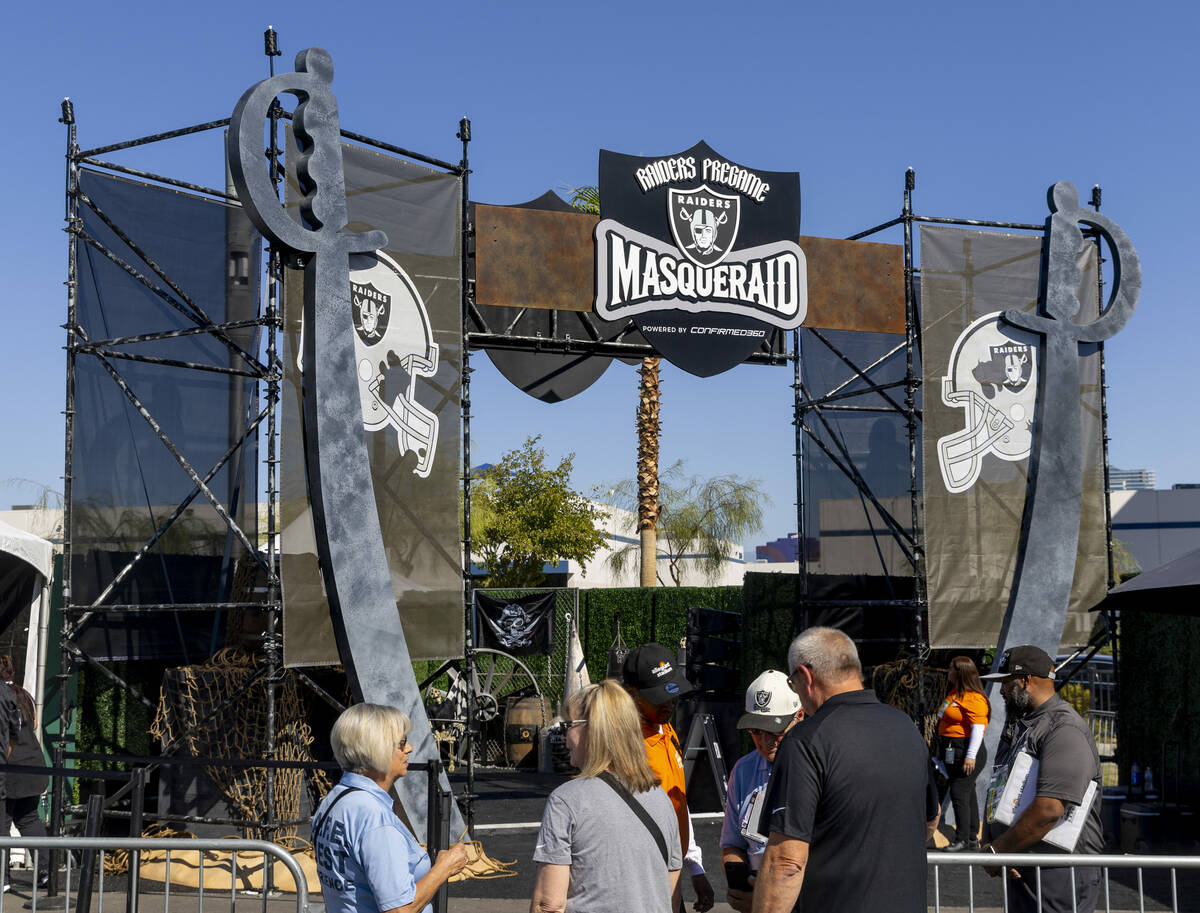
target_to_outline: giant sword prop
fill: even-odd
[[[349,232],[337,104],[331,89],[334,65],[326,50],[312,47],[297,54],[294,73],[276,75],[250,88],[237,103],[230,125],[226,155],[238,196],[251,220],[268,239],[306,259],[304,273],[303,414],[308,483],[320,567],[342,659],[356,699],[400,707],[413,721],[409,739],[418,762],[436,758],[437,750],[418,689],[392,587],[375,503],[359,394],[352,321],[349,255],[383,249],[389,240],[383,231]],[[298,98],[292,126],[299,150],[296,173],[303,196],[298,224],[280,204],[263,155],[263,129],[272,101],[283,92]],[[398,779],[395,787],[415,833],[425,834],[427,793],[422,777]],[[460,834],[464,827],[456,804],[451,803],[452,827]],[[450,789],[443,773],[442,788]]]
[[[1007,611],[997,647],[994,671],[1007,648],[1028,643],[1040,647],[1053,657],[1058,651],[1072,590],[1080,530],[1082,465],[1080,401],[1080,344],[1099,343],[1117,334],[1132,316],[1140,292],[1141,274],[1139,259],[1129,238],[1111,219],[1079,205],[1077,188],[1067,181],[1054,184],[1047,194],[1051,216],[1046,220],[1039,313],[1008,309],[1003,316],[1007,323],[1043,336],[1034,445],[1023,525],[1022,543]],[[1094,321],[1077,323],[1072,319],[1082,314],[1077,291],[1083,276],[1078,264],[1085,242],[1079,223],[1093,227],[1105,240],[1112,254],[1113,290],[1101,315]],[[990,726],[986,744],[993,760],[1001,728]],[[993,719],[1002,719],[999,689],[991,689]]]

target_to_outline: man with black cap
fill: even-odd
[[[692,838],[686,799],[686,788],[680,742],[670,722],[681,697],[694,690],[668,650],[659,643],[648,643],[632,651],[626,656],[622,669],[622,682],[634,700],[640,715],[648,762],[657,775],[676,812],[684,858],[683,871],[690,876],[697,899],[694,905],[695,913],[704,913],[712,907],[715,899],[714,891],[704,872],[700,848]],[[679,884],[672,901],[673,909],[680,910],[682,902]]]
[[[781,671],[767,670],[752,681],[745,694],[745,713],[738,719],[737,728],[748,732],[755,748],[736,762],[730,772],[725,812],[720,841],[722,862],[726,871],[728,887],[727,902],[740,913],[750,913],[753,897],[751,876],[759,870],[767,839],[758,833],[761,801],[779,745],[784,735],[805,716],[798,695],[789,685],[787,675]]]
[[[1091,730],[1077,712],[1055,692],[1053,659],[1037,646],[1023,645],[1005,651],[995,672],[981,678],[1000,682],[1008,720],[1018,723],[1012,741],[1000,743],[989,789],[986,815],[991,842],[980,849],[984,852],[1099,853],[1103,848],[1103,830],[1099,794],[1101,783],[1100,760]],[[1038,907],[1038,880],[1034,867],[1009,869],[1006,884],[1010,910],[1093,913],[1099,894],[1101,870],[1097,867],[1041,868],[1041,903]],[[1029,767],[1034,792],[1032,800],[1007,827],[994,819],[997,801],[1019,759],[1021,763],[1036,762],[1036,776]],[[1062,838],[1050,843],[1044,840],[1068,816],[1073,817],[1085,816],[1073,847],[1064,847]],[[1093,783],[1089,808],[1082,807]],[[999,867],[986,869],[993,876],[1000,874]]]

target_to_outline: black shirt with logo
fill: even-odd
[[[892,913],[923,913],[926,909],[926,822],[935,812],[928,802],[929,762],[927,746],[912,720],[902,712],[879,702],[872,691],[862,690],[831,696],[813,716],[789,730],[779,747],[768,788],[760,832],[774,832],[809,843],[809,853],[798,910],[877,910]]]

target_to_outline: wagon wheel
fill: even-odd
[[[482,737],[483,761],[488,761],[488,733],[501,728],[508,698],[532,696],[541,697],[542,693],[535,677],[520,659],[499,650],[481,648],[473,651],[474,667],[471,683],[475,704],[475,724],[470,728],[476,738]],[[466,762],[468,747],[467,692],[468,686],[464,659],[452,659],[442,664],[420,687],[432,728],[451,744],[449,761],[452,766]]]

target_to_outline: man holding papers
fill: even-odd
[[[1020,852],[1094,854],[1104,849],[1099,791],[1101,773],[1099,757],[1090,728],[1068,703],[1055,694],[1053,661],[1044,651],[1032,645],[1014,647],[1004,654],[997,671],[981,678],[1000,682],[1008,719],[1018,721],[1014,738],[1000,744],[988,792],[986,816],[990,843],[981,848],[983,852],[1008,853]],[[1006,884],[1010,911],[1028,911],[1093,913],[1099,893],[1100,871],[1098,867],[1058,867],[1041,869],[1041,908],[1035,868],[1008,869]],[[999,868],[987,871],[999,875]]]

